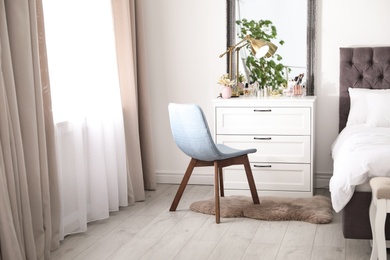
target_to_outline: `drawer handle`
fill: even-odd
[[[254,140],[272,140],[272,138],[270,137],[262,137],[264,138],[260,137],[254,137]]]
[[[254,165],[254,167],[261,168],[270,168],[273,166],[271,165]]]
[[[254,109],[254,112],[272,112],[272,110],[270,109]]]

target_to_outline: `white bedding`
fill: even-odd
[[[374,176],[390,176],[390,128],[378,127],[367,127],[363,124],[347,126],[339,135],[332,146],[332,157],[334,162],[333,175],[330,181],[330,188],[332,204],[335,211],[338,212],[344,208],[352,196],[356,186],[364,183]]]

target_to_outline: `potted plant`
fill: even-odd
[[[245,63],[250,73],[250,82],[258,82],[261,88],[269,87],[271,91],[278,90],[280,86],[286,87],[287,83],[284,73],[286,67],[281,63],[282,57],[276,53],[269,59],[262,58],[260,59],[256,59],[250,50]],[[257,21],[251,20],[244,19],[236,21],[236,24],[240,26],[240,31],[237,35],[243,39],[246,35],[250,35],[252,38],[265,40],[274,43],[274,45],[276,40],[280,45],[283,45],[285,41],[277,39],[277,30],[270,20],[261,20]]]
[[[237,77],[237,91],[241,94],[243,94],[243,90],[246,82],[246,79],[243,73],[239,73],[239,75]]]

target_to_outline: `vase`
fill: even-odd
[[[222,89],[221,93],[222,97],[222,98],[226,99],[231,98],[232,94],[232,88],[228,86],[224,86]]]
[[[296,84],[293,89],[293,95],[296,96],[302,96],[302,86],[300,84]]]

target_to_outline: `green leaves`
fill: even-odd
[[[246,64],[250,72],[250,82],[259,82],[261,87],[267,86],[272,88],[272,90],[280,87],[278,86],[286,85],[287,83],[284,75],[285,67],[281,62],[282,58],[279,54],[274,54],[271,58],[267,59],[266,58],[256,59],[251,52],[249,46],[246,47],[249,51],[249,56],[247,57]],[[280,46],[286,43],[282,40],[277,40],[277,29],[270,20],[259,20],[259,21],[243,19],[235,22],[240,27],[240,31],[237,35],[242,39],[249,34],[252,38],[259,39],[274,43],[278,42]]]

